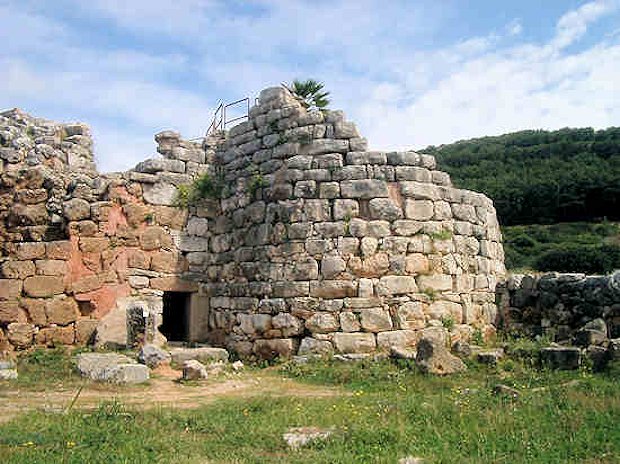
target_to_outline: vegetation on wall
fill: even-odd
[[[177,187],[177,192],[176,205],[182,207],[186,207],[200,202],[201,200],[218,198],[221,196],[223,189],[223,184],[222,180],[205,172],[205,174],[197,178],[190,184],[181,185]]]
[[[620,127],[595,131],[591,128],[575,129],[564,129],[552,132],[541,130],[524,131],[499,136],[473,139],[436,147],[431,145],[420,152],[435,155],[440,169],[448,172],[456,186],[484,193],[494,199],[501,225],[530,224],[549,224],[558,222],[589,221],[605,219],[620,220]]]
[[[294,80],[290,86],[283,84],[285,88],[286,88],[299,98],[306,108],[311,108],[326,109],[330,101],[327,97],[329,96],[329,92],[324,90],[324,84],[313,79],[309,79],[302,81],[298,80]]]

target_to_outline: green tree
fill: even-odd
[[[285,87],[298,97],[302,103],[306,108],[310,108],[314,107],[320,109],[325,109],[330,102],[328,98],[330,92],[324,91],[324,84],[313,79],[308,79],[303,81],[298,80],[294,80],[290,87],[286,86]]]

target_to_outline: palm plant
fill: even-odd
[[[324,88],[324,84],[313,79],[308,79],[304,81],[294,80],[290,87],[283,85],[295,95],[306,108],[312,108],[325,109],[330,102],[328,98],[329,92],[323,90]]]

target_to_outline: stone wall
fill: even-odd
[[[501,309],[502,323],[507,329],[522,332],[531,335],[547,335],[558,341],[571,340],[580,329],[598,319],[603,319],[607,328],[609,338],[620,338],[620,271],[608,276],[588,276],[584,274],[567,274],[551,273],[536,275],[514,275],[498,288],[498,293],[501,297]]]
[[[60,125],[36,119],[15,111],[1,114],[2,169],[0,187],[0,213],[2,245],[0,292],[0,345],[23,348],[32,344],[85,343],[92,338],[121,345],[136,341],[128,323],[133,312],[144,315],[145,337],[157,339],[164,291],[188,291],[197,295],[192,321],[197,340],[228,347],[243,356],[269,357],[299,353],[364,353],[399,345],[414,345],[423,334],[453,341],[469,337],[478,329],[482,335],[492,335],[497,314],[494,286],[505,275],[501,235],[492,203],[485,195],[453,188],[448,175],[436,169],[434,157],[414,153],[368,151],[366,141],[340,111],[308,111],[282,87],[263,90],[247,121],[200,145],[182,140],[177,133],[164,132],[155,136],[163,157],[145,161],[127,173],[100,175],[93,169],[90,138],[84,125]],[[174,206],[178,187],[205,173],[222,191],[185,208]]]
[[[208,170],[204,160],[214,152],[199,145],[181,141],[164,133],[164,152],[175,139],[174,151],[168,158],[147,160],[130,172],[101,175],[94,168],[91,136],[84,124],[63,125],[31,117],[15,109],[0,115],[0,351],[26,348],[32,345],[84,344],[94,342],[97,336],[100,343],[123,346],[147,334],[133,334],[127,321],[133,314],[150,319],[151,337],[155,336],[161,313],[161,301],[164,290],[197,290],[196,284],[178,278],[189,267],[183,255],[184,230],[188,211],[173,206],[177,186],[190,182],[194,176]]]

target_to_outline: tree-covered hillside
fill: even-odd
[[[449,172],[456,186],[486,193],[494,200],[502,225],[527,224],[546,224],[571,221],[620,220],[620,127],[595,131],[591,128],[577,129],[565,129],[551,132],[542,130],[524,131],[498,136],[473,139],[436,147],[432,146],[420,151],[435,155],[441,169]]]

